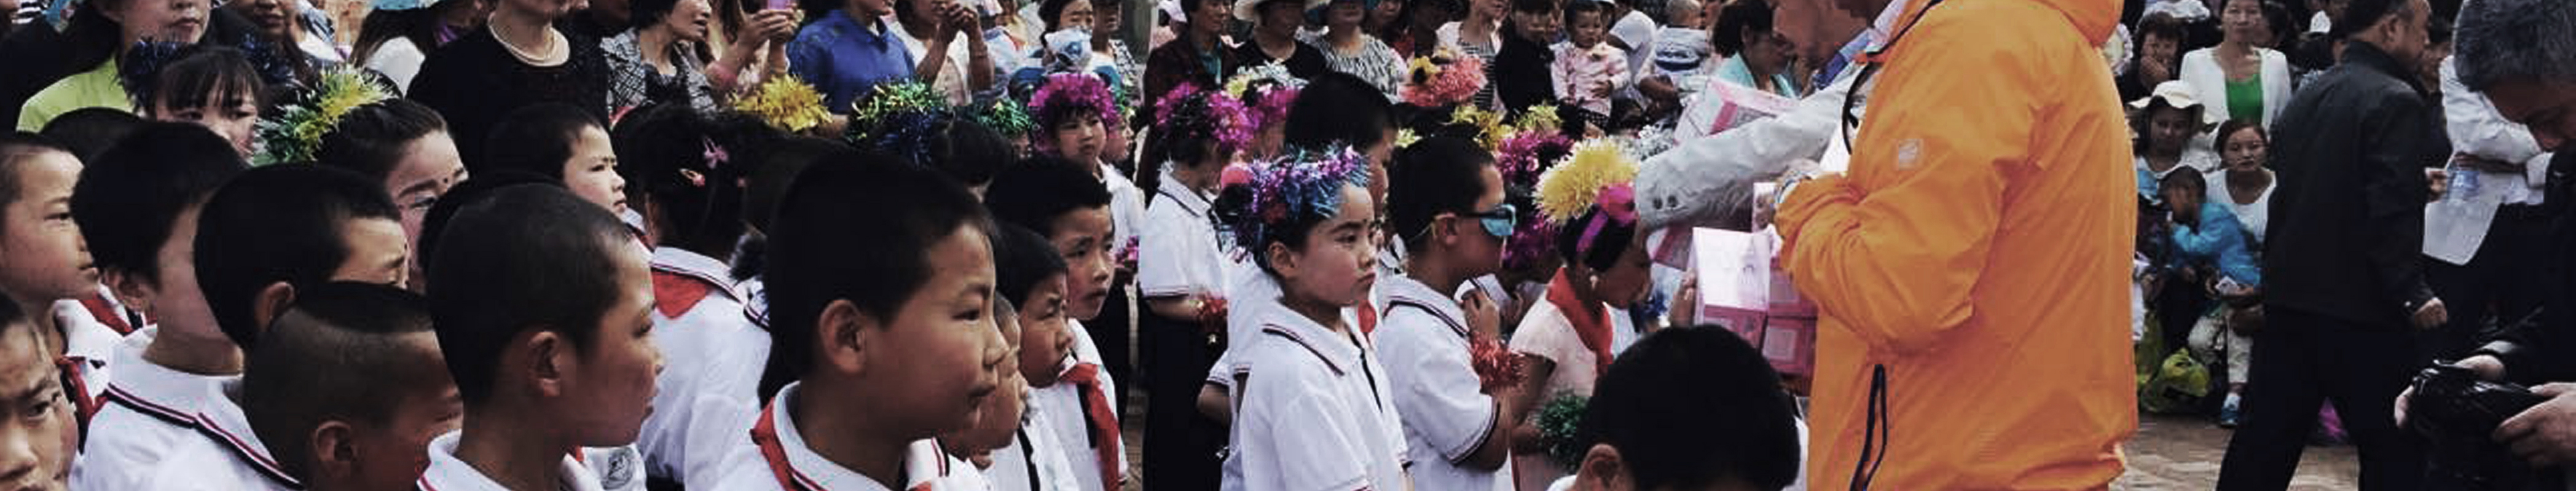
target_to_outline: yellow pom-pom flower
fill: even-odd
[[[1617,139],[1595,139],[1576,144],[1564,161],[1541,175],[1537,190],[1537,204],[1542,217],[1550,222],[1562,224],[1578,218],[1596,202],[1602,190],[1612,186],[1631,183],[1638,172],[1639,162],[1625,152]]]

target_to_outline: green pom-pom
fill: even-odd
[[[1565,395],[1549,401],[1542,406],[1536,416],[1542,446],[1553,460],[1568,472],[1574,472],[1590,446],[1580,435],[1580,426],[1588,404],[1588,397],[1576,395]]]

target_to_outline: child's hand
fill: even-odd
[[[1464,314],[1467,325],[1475,335],[1488,339],[1500,339],[1501,310],[1494,301],[1487,298],[1482,290],[1469,292],[1460,298],[1460,306]]]
[[[1696,325],[1696,316],[1700,302],[1699,287],[1697,283],[1698,274],[1695,267],[1685,273],[1684,279],[1673,295],[1667,321],[1669,326],[1680,327]]]

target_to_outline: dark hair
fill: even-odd
[[[971,188],[988,184],[1000,169],[1014,160],[1016,156],[1010,143],[998,133],[968,117],[952,114],[945,114],[932,117],[924,123],[926,136],[915,138],[902,137],[906,132],[880,132],[867,142],[874,150],[894,155],[908,155],[920,158],[917,164],[931,167]]]
[[[1512,0],[1511,13],[1546,13],[1558,8],[1558,2],[1554,0]]]
[[[119,66],[119,77],[138,112],[150,114],[159,105],[177,108],[196,107],[211,103],[264,106],[266,86],[259,72],[241,50],[221,45],[199,44],[180,48],[167,59],[156,62],[139,59],[156,56],[150,48],[131,50]],[[218,94],[229,99],[217,101],[208,99],[208,94]]]
[[[143,125],[146,120],[127,111],[104,107],[87,107],[63,113],[47,123],[41,131],[43,136],[64,146],[69,151],[86,161],[94,159],[124,137]]]
[[[1605,216],[1599,206],[1590,208],[1573,220],[1556,230],[1556,249],[1560,257],[1569,265],[1580,264],[1594,271],[1606,270],[1615,266],[1634,238],[1636,223],[1621,224],[1618,220]],[[1581,249],[1582,239],[1587,232],[1592,232],[1593,236],[1590,249]],[[1588,225],[1597,219],[1604,225],[1594,232]]]
[[[2269,0],[2261,0],[2260,8],[2266,25],[2273,36],[2274,49],[2287,50],[2291,48],[2301,30],[2289,8],[2277,1]],[[2448,28],[2448,23],[2437,23],[2443,30]]]
[[[1249,252],[1253,263],[1265,273],[1275,277],[1277,273],[1266,250],[1269,245],[1280,244],[1295,249],[1303,248],[1317,229],[1339,212],[1344,186],[1369,186],[1369,169],[1324,167],[1308,169],[1288,169],[1290,165],[1310,166],[1311,154],[1293,154],[1289,158],[1256,165],[1254,181],[1262,181],[1261,173],[1280,173],[1272,192],[1281,194],[1267,199],[1296,204],[1254,210],[1254,186],[1240,185],[1225,187],[1211,207],[1211,213],[1228,245]]]
[[[719,130],[717,123],[701,116],[686,104],[657,104],[636,110],[619,123],[614,141],[618,155],[632,156],[621,161],[617,170],[629,184],[625,188],[631,202],[653,204],[659,212],[656,227],[661,244],[719,258],[728,257],[744,230],[741,211],[743,191],[735,159],[751,160],[760,143],[751,138],[736,138]],[[722,152],[722,161],[713,157]]]
[[[629,0],[628,4],[629,12],[629,27],[638,30],[646,29],[661,22],[668,16],[674,12],[680,0]],[[711,2],[710,7],[715,7],[715,2]]]
[[[496,190],[522,184],[537,184],[562,188],[563,183],[550,177],[515,171],[498,171],[493,173],[471,174],[469,178],[455,185],[424,213],[412,257],[425,273],[428,264],[436,258],[436,248],[445,226],[465,204]]]
[[[39,155],[57,152],[72,155],[67,149],[39,135],[22,131],[16,131],[0,138],[0,209],[13,204],[22,198],[23,169],[27,161]],[[0,212],[0,227],[6,227],[6,214]]]
[[[486,155],[465,157],[470,172],[476,174],[505,170],[521,171],[548,177],[560,181],[564,178],[564,166],[573,155],[576,144],[584,128],[599,129],[604,133],[607,128],[588,111],[564,103],[545,103],[530,106],[513,111],[494,126],[484,147]]]
[[[1492,155],[1470,140],[1446,136],[1428,138],[1413,144],[1397,155],[1397,164],[1389,166],[1387,215],[1394,234],[1404,238],[1408,251],[1422,252],[1432,241],[1421,239],[1439,213],[1455,213],[1463,217],[1476,213],[1476,201],[1485,193],[1480,172],[1494,166]]]
[[[608,211],[556,185],[519,184],[468,195],[443,230],[434,260],[423,264],[432,286],[429,296],[433,321],[447,366],[463,401],[471,407],[491,398],[497,379],[499,358],[511,340],[527,330],[544,329],[559,333],[577,347],[590,345],[603,316],[625,292],[617,282],[616,248],[633,247],[634,233]]]
[[[451,9],[469,5],[477,0],[444,0],[431,7],[405,10],[373,9],[363,19],[348,62],[364,66],[386,42],[397,38],[406,39],[422,54],[432,53],[439,47],[438,34],[444,23],[443,14]]]
[[[2330,35],[2338,39],[2348,39],[2355,34],[2374,27],[2384,21],[2401,16],[2411,9],[2411,0],[2344,0],[2346,5],[2341,16],[2334,18]]]
[[[401,407],[420,394],[435,394],[447,383],[445,373],[435,365],[440,353],[434,342],[412,338],[433,336],[427,299],[394,286],[352,282],[326,282],[298,291],[294,305],[273,322],[259,347],[247,353],[240,383],[241,407],[258,437],[269,444],[277,464],[291,475],[303,475],[311,456],[306,440],[312,430],[326,421],[337,420],[377,426],[390,424]]]
[[[771,312],[769,327],[773,346],[758,390],[764,401],[789,382],[801,378],[811,368],[817,319],[828,304],[842,299],[853,303],[860,312],[882,319],[897,318],[902,305],[931,278],[928,249],[966,227],[988,237],[994,225],[969,191],[948,178],[882,154],[853,151],[836,154],[806,169],[791,186],[770,231],[769,264],[765,272]]]
[[[2193,190],[2206,191],[2207,185],[2206,178],[2196,169],[2185,166],[2169,171],[2158,177],[2159,189],[2172,189],[2178,187],[2186,187]]]
[[[812,137],[793,137],[780,142],[752,167],[748,168],[749,182],[744,205],[744,220],[755,229],[766,230],[775,213],[776,207],[797,175],[812,164],[827,156],[853,150],[839,141]]]
[[[1734,56],[1746,49],[1745,36],[1749,34],[1769,33],[1775,29],[1773,6],[1767,0],[1737,0],[1723,6],[1709,35],[1717,53],[1726,56]]]
[[[1610,5],[1604,2],[1590,1],[1574,1],[1567,4],[1564,11],[1564,25],[1570,30],[1581,14],[1594,14],[1603,16],[1605,22],[1613,22],[1614,20],[1605,18]]]
[[[107,148],[84,167],[74,189],[70,207],[98,269],[125,272],[149,282],[160,278],[159,250],[170,240],[194,240],[194,237],[172,237],[173,227],[182,213],[201,204],[227,181],[249,168],[229,142],[196,124],[173,122],[143,122],[115,145]]]
[[[248,170],[217,189],[202,208],[193,256],[197,282],[220,329],[242,349],[255,348],[261,326],[253,313],[260,291],[279,281],[300,288],[330,281],[352,252],[345,237],[348,223],[362,219],[399,220],[397,212],[381,185],[347,171],[312,165],[275,165]]]
[[[2215,145],[2222,151],[2227,143],[2227,139],[2237,132],[2242,130],[2251,129],[2267,141],[2269,140],[2268,132],[2258,121],[2250,119],[2236,119],[2232,118],[2220,124],[2218,131],[2214,135],[2216,139]]]
[[[1072,3],[1076,1],[1083,1],[1087,4],[1088,0],[1042,0],[1039,6],[1040,21],[1045,24],[1047,31],[1051,32],[1061,29],[1058,25],[1060,14]]]
[[[2203,109],[2197,106],[2189,108],[2177,107],[2168,103],[2166,99],[2158,97],[2152,99],[2146,107],[2135,110],[2129,121],[2134,135],[2133,153],[2144,154],[2151,148],[2153,133],[2153,117],[2159,110],[2172,110],[2183,114],[2189,120],[2187,124],[2202,124],[2202,113]],[[2208,126],[2199,126],[2201,130]],[[2194,138],[2187,135],[2186,139]]]
[[[1023,303],[1029,300],[1028,296],[1044,279],[1066,274],[1069,266],[1057,248],[1044,236],[1028,228],[1015,225],[1000,224],[992,237],[996,270],[996,289],[1001,299],[1016,303]]]
[[[1218,124],[1211,113],[1211,95],[1216,92],[1202,90],[1178,100],[1178,106],[1158,109],[1172,112],[1174,121],[1157,121],[1153,131],[1148,132],[1144,152],[1137,163],[1139,168],[1134,181],[1149,204],[1158,195],[1166,162],[1174,162],[1188,165],[1200,163],[1225,151],[1216,134]],[[1221,168],[1225,164],[1218,161],[1217,166]]]
[[[1106,208],[1111,203],[1111,196],[1105,185],[1075,164],[1056,157],[1037,157],[1021,161],[997,176],[986,194],[985,203],[996,221],[1025,227],[1049,237],[1056,235],[1055,222],[1064,215],[1078,210]]]
[[[351,171],[381,184],[409,153],[414,142],[434,132],[447,132],[447,122],[436,111],[408,99],[394,98],[353,108],[321,137],[315,157],[318,163]]]
[[[1300,90],[1289,110],[1284,130],[1283,147],[1291,149],[1319,149],[1338,143],[1358,149],[1365,149],[1380,142],[1394,123],[1392,109],[1383,92],[1357,76],[1342,72],[1328,72],[1314,78]]]
[[[1780,378],[1763,355],[1740,337],[1716,325],[1659,330],[1648,335],[1620,356],[1603,373],[1580,421],[1579,439],[1614,447],[1639,489],[1695,488],[1730,478],[1749,484],[1755,489],[1783,489],[1798,477],[1802,453],[1794,398],[1780,388]]]

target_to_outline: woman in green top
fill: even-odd
[[[84,9],[77,11],[65,33],[73,53],[67,66],[82,67],[81,71],[53,83],[29,98],[18,114],[16,129],[24,131],[37,131],[60,114],[87,107],[108,107],[131,110],[133,103],[118,79],[117,59],[129,47],[143,41],[195,43],[204,35],[212,12],[208,0],[89,0]]]
[[[2225,0],[2220,15],[2223,37],[2219,45],[2190,52],[2183,57],[2180,79],[2191,84],[2200,100],[2225,103],[2205,105],[2213,119],[2237,119],[2251,121],[2268,126],[2290,97],[2291,81],[2286,55],[2264,46],[2277,37],[2265,16],[2263,0]]]

